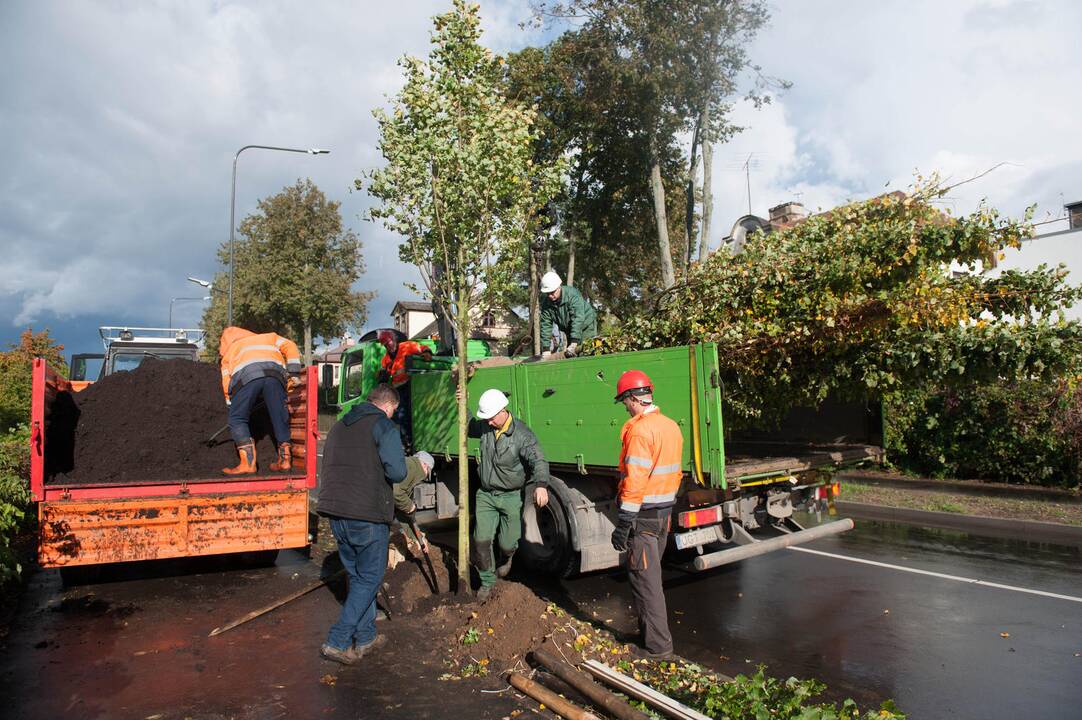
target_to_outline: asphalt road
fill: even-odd
[[[1059,720],[1081,716],[1082,692],[1082,549],[969,536],[962,533],[859,520],[854,531],[802,546],[815,552],[791,548],[696,576],[670,570],[666,575],[666,593],[677,652],[731,675],[750,671],[763,662],[772,676],[816,677],[827,684],[829,699],[853,698],[865,706],[890,697],[913,718],[1015,718]],[[582,611],[623,631],[634,627],[626,606],[631,592],[620,575],[597,575],[563,582],[563,591]],[[996,587],[907,570],[915,570],[1010,586]],[[900,567],[888,567],[852,561],[856,559]]]
[[[815,677],[827,684],[826,700],[853,698],[866,708],[890,697],[913,718],[1075,718],[1082,700],[1082,549],[982,538],[954,532],[861,521],[852,532],[701,574],[666,572],[666,589],[677,652],[731,676],[763,664],[773,676]],[[509,695],[481,695],[478,688],[435,682],[434,672],[420,671],[409,651],[383,657],[378,672],[339,673],[338,685],[326,685],[320,677],[335,670],[317,659],[318,646],[341,601],[325,589],[216,640],[205,638],[209,629],[318,576],[319,568],[296,553],[282,553],[276,568],[240,570],[203,559],[180,566],[133,565],[94,585],[61,590],[55,571],[37,574],[0,655],[0,717],[352,717],[443,717],[454,706],[456,716],[505,716],[517,705]],[[538,590],[575,611],[630,637],[634,629],[629,589],[621,572],[541,584]],[[398,641],[404,648],[425,640],[404,636]]]

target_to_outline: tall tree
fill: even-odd
[[[576,95],[592,99],[583,106],[602,112],[601,122],[617,125],[643,159],[640,182],[649,189],[661,286],[668,289],[676,280],[672,254],[682,258],[681,265],[690,264],[695,240],[695,171],[700,146],[726,140],[736,129],[729,121],[726,100],[735,93],[738,77],[751,70],[758,80],[750,96],[762,103],[766,97],[761,91],[772,83],[750,62],[745,48],[769,17],[761,0],[672,0],[663,4],[648,0],[573,0],[537,3],[539,16],[576,19],[579,25],[556,42],[574,45],[577,51],[566,55],[578,69]],[[683,194],[683,233],[676,248],[670,240],[670,216],[680,217],[669,198],[677,190]],[[674,154],[686,157],[675,173],[670,171]],[[682,137],[690,135],[691,141],[686,153],[680,149]]]
[[[407,78],[390,111],[374,111],[380,128],[380,149],[387,163],[367,176],[368,192],[381,203],[370,214],[401,235],[400,258],[419,267],[425,291],[455,323],[458,377],[462,389],[467,379],[466,345],[474,320],[474,307],[498,305],[521,270],[539,212],[558,187],[560,167],[534,164],[533,147],[537,137],[535,109],[507,99],[502,78],[504,60],[482,46],[478,6],[455,0],[451,12],[437,16],[428,60],[405,56],[401,62]],[[458,568],[461,589],[469,588],[469,504],[466,394],[462,392],[458,402],[459,456],[459,533]]]
[[[0,432],[5,432],[10,428],[29,422],[30,403],[32,387],[32,360],[37,357],[43,357],[52,369],[67,376],[68,368],[63,356],[64,346],[51,337],[48,329],[35,333],[32,328],[27,328],[21,335],[18,343],[9,344],[9,349],[0,353]]]
[[[353,286],[365,269],[360,240],[353,231],[343,227],[339,201],[331,201],[307,178],[285,188],[278,194],[259,201],[257,212],[244,219],[240,226],[241,238],[235,246],[234,299],[234,323],[257,332],[275,331],[302,342],[305,364],[311,364],[314,337],[338,337],[348,328],[361,326],[365,322],[371,293],[353,291]],[[221,293],[212,293],[212,302],[203,315],[203,326],[207,333],[208,350],[214,357],[226,314],[226,297]],[[228,262],[228,246],[224,244],[219,250],[221,262]],[[225,287],[227,276],[223,273],[216,278],[215,287]]]

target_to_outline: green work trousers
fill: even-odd
[[[493,542],[497,543],[500,550],[505,556],[510,556],[517,549],[521,533],[522,490],[499,491],[479,489],[476,494],[475,523],[473,542],[474,563],[478,570],[482,586],[493,586],[497,578]]]

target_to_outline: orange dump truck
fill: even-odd
[[[257,474],[235,478],[215,477],[163,482],[157,481],[102,484],[46,482],[46,468],[50,450],[46,442],[53,403],[64,393],[76,392],[71,383],[50,369],[43,359],[34,360],[31,417],[31,489],[39,514],[39,561],[43,567],[66,567],[129,561],[244,552],[273,551],[307,546],[309,539],[308,493],[315,487],[318,432],[315,367],[307,368],[303,383],[290,392],[288,401],[294,458],[293,470],[284,474]]]

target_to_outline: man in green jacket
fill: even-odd
[[[533,500],[539,509],[548,503],[549,468],[534,432],[523,422],[513,417],[507,409],[508,398],[498,389],[488,389],[480,396],[476,420],[470,422],[469,435],[480,439],[479,487],[475,500],[475,527],[472,547],[473,563],[478,569],[481,581],[478,599],[488,599],[498,578],[506,577],[510,570],[513,557],[520,539],[523,490],[528,480],[535,484]],[[502,565],[496,568],[493,545],[495,540],[505,559]]]
[[[573,357],[578,353],[579,347],[583,340],[594,337],[598,335],[596,311],[579,291],[573,287],[562,285],[561,279],[557,273],[549,271],[542,277],[540,289],[542,296],[540,303],[540,329],[542,348],[553,343],[552,327],[555,322],[561,333],[567,334],[568,344],[564,354],[568,357]]]

